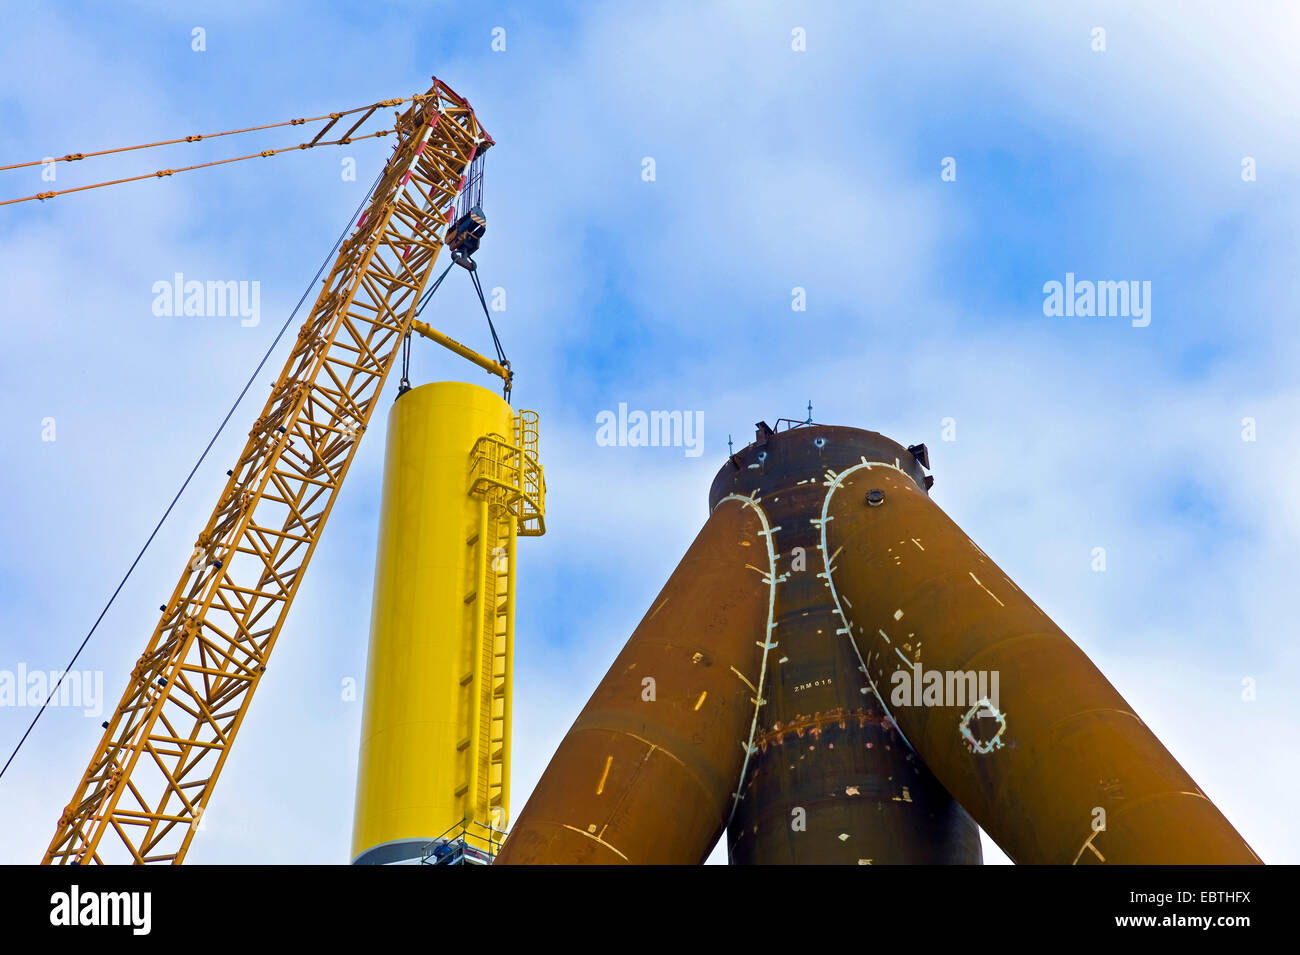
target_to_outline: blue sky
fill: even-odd
[[[1081,645],[1267,862],[1300,861],[1300,827],[1281,795],[1296,789],[1294,569],[1300,545],[1296,224],[1300,219],[1300,82],[1293,67],[1300,13],[1282,2],[1076,3],[1063,10],[1032,3],[450,4],[390,1],[370,4],[120,2],[110,18],[97,3],[27,5],[0,38],[0,164],[278,121],[424,91],[435,73],[469,98],[499,145],[488,155],[482,281],[508,294],[498,328],[518,374],[515,404],[540,411],[549,491],[548,536],[521,543],[513,803],[519,808],[573,718],[705,519],[707,488],[732,436],[745,444],[754,421],[789,416],[864,427],[931,448],[936,501]],[[61,668],[389,153],[380,140],[245,163],[0,209],[2,448],[0,476],[0,670]],[[384,412],[360,452],[189,859],[195,862],[342,862],[348,857],[360,705],[342,700],[342,681],[364,676]],[[284,355],[279,350],[77,666],[102,672],[112,706]],[[98,738],[100,717],[52,708],[0,786],[0,862],[38,860]],[[179,271],[195,278],[261,282],[261,322],[154,316],[152,284]],[[67,165],[56,188],[296,143],[306,137],[284,130]],[[703,411],[705,451],[597,446],[595,415],[618,407]],[[1152,321],[1043,315],[1044,282],[1084,279],[1151,281]],[[467,282],[454,282],[424,316],[462,341],[489,347]],[[416,381],[478,373],[417,343]],[[49,189],[33,169],[0,173],[3,198]],[[33,712],[0,706],[5,756]],[[940,180],[943,157],[956,159],[956,181]],[[791,311],[793,288],[806,289],[807,311]],[[192,28],[206,30],[206,51],[191,50]],[[356,181],[340,176],[342,159],[356,159]],[[1106,548],[1107,570],[1092,570],[1095,547]],[[506,50],[491,49],[493,28],[505,28]]]

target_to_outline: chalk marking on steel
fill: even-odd
[[[567,824],[561,824],[565,828],[578,833],[598,843],[613,852],[626,861],[630,861],[626,855],[613,846],[596,835],[571,825]]]
[[[1098,835],[1099,830],[1094,830],[1080,848],[1071,865],[1077,865],[1080,857],[1085,849],[1090,849],[1097,857],[1100,861],[1105,862],[1105,858],[1092,844],[1093,839]]]
[[[973,572],[969,572],[969,574],[972,579],[978,585],[1001,606],[1005,607],[1005,605],[993,592],[978,579]]]
[[[636,740],[649,747],[648,751],[643,758],[643,762],[647,762],[650,756],[656,751],[663,753],[685,767],[685,763],[673,753],[665,748],[633,733],[625,731],[620,731],[623,735]]]
[[[729,667],[755,694],[759,693],[757,689],[751,681],[740,671],[733,666]]]
[[[597,796],[603,794],[603,790],[611,768],[613,760],[613,755],[608,755],[605,764],[604,769],[598,784],[596,791]]]

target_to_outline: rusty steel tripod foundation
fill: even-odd
[[[893,459],[905,450],[876,435],[844,428],[805,429],[778,434],[760,426],[754,445],[730,460],[715,479],[710,494],[711,507],[728,498],[746,498],[767,514],[779,552],[769,667],[753,748],[727,832],[730,862],[802,864],[980,863],[981,850],[976,826],[910,749],[862,677],[860,661],[845,631],[824,572],[818,516],[826,492],[819,475],[865,457]]]
[[[761,423],[755,442],[729,459],[712,484],[708,522],[562,742],[501,851],[499,863],[699,863],[725,829],[732,863],[979,863],[978,822],[1016,863],[1254,863],[1260,860],[1089,660],[929,498],[924,448],[908,449],[874,432],[808,424],[777,433]]]

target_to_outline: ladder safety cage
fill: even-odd
[[[531,411],[520,411],[516,417],[513,440],[509,441],[495,433],[477,439],[471,454],[470,476],[471,494],[485,496],[490,502],[504,505],[518,522],[518,537],[542,536],[545,532],[545,486],[542,466],[538,459],[538,415]]]

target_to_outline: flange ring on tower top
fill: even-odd
[[[730,457],[712,482],[709,497],[710,511],[726,495],[736,493],[747,495],[756,490],[765,495],[793,475],[795,482],[815,477],[819,480],[828,469],[838,472],[865,460],[890,465],[900,470],[922,489],[927,489],[931,483],[916,456],[906,447],[879,433],[851,427],[808,424],[777,432],[761,422],[756,427],[756,440]]]

